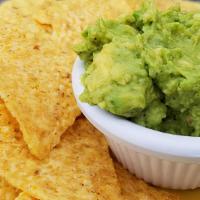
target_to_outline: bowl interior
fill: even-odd
[[[92,106],[79,100],[79,96],[82,92],[84,88],[80,81],[81,77],[84,72],[84,64],[78,57],[73,68],[72,78],[72,82],[74,94],[78,104],[80,108],[83,113],[93,125],[101,131],[106,135],[111,135],[131,145],[135,145],[146,150],[172,156],[185,157],[194,159],[199,162],[200,160],[200,137],[196,137],[175,135],[170,134],[161,132],[140,126],[123,118],[118,117],[101,109],[97,106]]]

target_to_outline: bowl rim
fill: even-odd
[[[134,145],[138,147],[141,147],[146,150],[151,151],[162,154],[179,157],[190,158],[200,161],[200,137],[185,136],[179,135],[175,135],[154,130],[138,125],[128,120],[114,115],[101,109],[97,106],[92,106],[79,100],[79,96],[82,92],[84,88],[82,84],[80,79],[84,71],[84,62],[78,57],[75,62],[73,67],[72,76],[72,84],[74,95],[78,104],[78,105],[83,113],[88,119],[93,124],[99,129],[106,135],[111,135],[131,145]],[[134,135],[133,131],[139,133]]]

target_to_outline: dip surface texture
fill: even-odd
[[[75,47],[76,52],[85,63],[85,72],[82,78],[85,89],[79,99],[92,105],[97,105],[103,109],[119,116],[125,117],[143,126],[154,129],[175,134],[194,136],[200,136],[200,11],[192,12],[187,12],[181,11],[179,7],[174,7],[164,12],[156,9],[153,3],[148,2],[131,15],[118,19],[115,21],[99,19],[96,24],[88,27],[83,33],[83,41]]]

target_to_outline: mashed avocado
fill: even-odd
[[[83,42],[74,48],[85,64],[86,69],[82,79],[85,89],[79,99],[92,105],[96,105],[114,114],[125,117],[139,124],[150,128],[175,134],[195,136],[200,136],[200,12],[183,12],[177,7],[171,8],[164,12],[158,11],[151,1],[142,6],[140,10],[135,11],[133,14],[116,20],[116,21],[99,19],[96,24],[88,27],[83,33]]]

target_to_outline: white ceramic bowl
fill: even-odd
[[[113,115],[103,110],[96,106],[92,106],[79,100],[79,96],[84,89],[81,83],[80,78],[84,71],[84,64],[78,57],[73,68],[72,79],[73,89],[78,105],[83,113],[91,123],[105,135],[112,150],[118,159],[127,169],[138,177],[144,179],[145,181],[157,186],[174,189],[192,189],[200,187],[200,138],[194,137],[174,135],[152,130],[138,125],[125,119]]]

